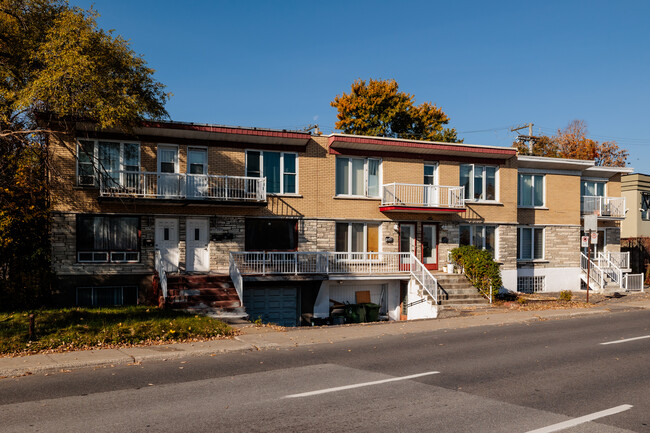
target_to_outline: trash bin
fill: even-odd
[[[360,323],[365,322],[366,319],[365,308],[363,304],[347,304],[346,307],[346,319],[351,323]]]
[[[365,305],[364,303],[366,320],[368,322],[375,322],[379,320],[379,315],[380,305],[372,303],[366,303]]]

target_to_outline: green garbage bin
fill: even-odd
[[[366,321],[369,322],[375,322],[379,320],[379,315],[380,305],[372,303],[366,303],[365,305],[364,303]]]
[[[361,323],[366,321],[365,308],[363,304],[348,304],[346,307],[346,317],[349,323]]]

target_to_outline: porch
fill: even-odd
[[[581,198],[581,215],[596,215],[598,219],[607,220],[622,220],[625,218],[626,210],[626,206],[625,197],[584,196],[583,196]]]

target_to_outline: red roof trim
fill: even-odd
[[[516,149],[506,148],[501,149],[480,147],[472,147],[455,144],[425,143],[427,142],[420,143],[392,140],[382,140],[370,138],[354,137],[347,137],[331,136],[329,139],[329,147],[338,142],[342,142],[365,144],[371,144],[385,146],[389,146],[424,149],[469,152],[484,153],[489,154],[516,155]]]
[[[269,137],[304,139],[309,139],[312,135],[308,133],[264,130],[244,128],[204,125],[197,125],[176,123],[156,122],[144,122],[142,127],[173,129],[205,132],[247,135]]]
[[[447,208],[418,207],[396,206],[380,206],[379,209],[381,212],[392,211],[407,211],[428,212],[465,212],[467,209]]]

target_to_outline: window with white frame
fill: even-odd
[[[586,197],[590,197],[594,196],[603,197],[605,196],[605,188],[606,182],[600,181],[582,180],[581,185],[581,196]]]
[[[517,282],[517,291],[521,293],[535,293],[539,292],[544,291],[545,285],[545,276],[519,276]]]
[[[352,222],[350,223],[336,223],[336,243],[335,247],[337,252],[350,252],[348,253],[359,252],[363,253],[370,252],[379,252],[379,223],[366,223]]]
[[[645,221],[646,221],[650,220],[650,192],[642,192],[641,195],[641,219]]]
[[[494,255],[496,250],[496,239],[495,241],[496,226],[486,225],[459,225],[459,245],[472,245],[478,248],[488,250]]]
[[[77,249],[77,262],[118,263],[124,263],[139,262],[140,254],[140,218],[135,216],[78,215],[76,227]]]
[[[520,260],[539,260],[544,258],[544,228],[538,227],[518,227],[517,252],[517,258]]]
[[[465,186],[465,200],[488,201],[494,201],[497,199],[496,194],[496,180],[497,166],[487,166],[472,164],[460,164],[460,186]]]
[[[519,174],[518,183],[518,205],[522,207],[539,207],[544,206],[544,175],[540,174]]]
[[[381,160],[373,158],[364,158],[336,157],[336,195],[379,197],[380,173]]]
[[[246,176],[251,177],[266,177],[266,193],[277,194],[297,194],[297,153],[265,151],[246,151]]]
[[[424,185],[435,185],[436,181],[438,165],[437,163],[424,163]]]
[[[126,174],[140,171],[140,145],[137,143],[113,141],[79,139],[77,147],[77,184],[91,186],[97,185],[99,177],[98,173],[102,174],[104,179],[111,184],[122,184],[121,180],[127,179]]]

